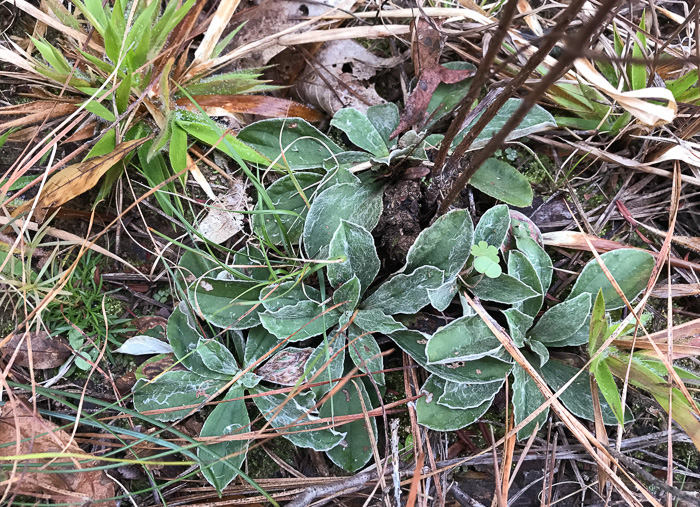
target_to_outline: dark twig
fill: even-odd
[[[490,43],[487,54],[481,62],[467,94],[458,105],[458,113],[446,133],[437,156],[432,172],[433,177],[438,175],[446,159],[448,150],[453,140],[459,131],[480,91],[481,87],[485,84],[489,76],[489,70],[499,51],[507,33],[508,29],[517,9],[518,0],[509,0],[501,11],[501,18],[496,32]]]
[[[485,160],[487,160],[506,139],[509,133],[518,126],[540,97],[568,71],[569,67],[578,54],[581,48],[588,47],[590,37],[600,26],[616,4],[617,0],[608,0],[596,13],[587,24],[583,26],[575,38],[570,40],[558,62],[542,79],[537,87],[532,90],[500,131],[495,135],[483,149],[477,152],[474,158],[451,186],[449,192],[439,207],[439,214],[445,213],[469,180]],[[488,109],[460,143],[448,161],[446,171],[450,173],[478,135],[485,127],[490,118],[489,111],[498,111],[513,91],[523,83],[544,59],[565,32],[570,22],[582,7],[585,0],[575,0],[566,9],[555,27],[538,50],[513,80],[506,86],[503,94]]]

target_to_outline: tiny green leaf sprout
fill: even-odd
[[[498,250],[495,246],[490,245],[485,241],[481,241],[477,244],[471,246],[471,252],[474,257],[474,260],[472,266],[477,272],[481,273],[490,278],[497,278],[502,274],[502,270],[499,264]]]

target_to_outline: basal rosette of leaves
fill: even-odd
[[[563,387],[579,370],[550,358],[550,349],[588,343],[592,294],[605,293],[608,311],[623,304],[595,260],[587,263],[567,299],[550,307],[537,319],[554,271],[548,254],[512,217],[506,205],[496,206],[483,215],[475,229],[467,210],[455,210],[441,217],[419,235],[400,271],[377,280],[380,264],[371,233],[382,212],[382,189],[341,170],[334,180],[311,173],[308,190],[309,210],[293,242],[300,243],[308,258],[323,262],[312,279],[308,274],[275,281],[260,250],[250,246],[234,256],[232,266],[260,264],[261,268],[234,269],[186,253],[181,262],[188,296],[170,317],[167,334],[176,356],[189,371],[170,371],[151,381],[140,380],[133,390],[137,410],[168,409],[153,417],[172,421],[190,413],[192,407],[228,386],[224,399],[236,400],[218,404],[206,420],[201,436],[250,432],[250,420],[241,397],[247,390],[260,413],[280,434],[298,446],[324,451],[335,464],[353,472],[372,459],[371,442],[377,440],[376,423],[372,422],[370,435],[363,419],[309,432],[319,418],[355,415],[377,408],[385,389],[384,362],[376,336],[387,336],[431,374],[420,392],[424,395],[416,404],[419,423],[438,431],[456,430],[474,422],[486,412],[509,374],[513,376],[511,385],[516,425],[545,401],[530,378],[511,359],[483,321],[465,306],[461,315],[431,335],[406,327],[401,320],[429,307],[442,312],[458,300],[459,287],[504,309],[492,313],[554,390]],[[608,252],[601,257],[630,301],[644,288],[653,264],[651,254],[631,249]],[[246,452],[245,439],[206,446],[222,458],[203,470],[205,477],[220,490],[234,478]],[[560,398],[576,416],[592,420],[593,408],[589,380],[579,376]],[[483,242],[497,249],[502,273],[492,279],[473,268],[472,246]],[[206,323],[221,330],[229,330],[233,351],[206,337],[199,326]],[[325,396],[354,366],[368,376],[345,384],[333,397]],[[289,394],[276,391],[283,386],[294,387],[306,382],[321,384]],[[617,423],[612,409],[602,400],[603,418],[608,425]],[[546,418],[546,411],[519,433],[522,438]],[[281,188],[289,175],[274,184]],[[298,225],[291,221],[281,227]]]
[[[516,425],[545,401],[532,380],[515,364],[485,323],[466,306],[458,306],[460,289],[496,306],[491,315],[508,333],[554,390],[563,387],[579,370],[550,358],[550,349],[587,344],[593,296],[602,290],[609,311],[623,304],[596,261],[587,263],[567,299],[549,306],[539,318],[554,273],[550,257],[507,205],[497,205],[482,216],[475,228],[468,210],[456,209],[439,218],[419,235],[399,272],[380,275],[380,262],[372,233],[383,211],[383,187],[372,170],[356,174],[355,167],[371,167],[379,172],[405,157],[427,158],[425,150],[441,139],[408,132],[397,141],[388,139],[400,120],[396,106],[387,104],[370,108],[365,115],[351,109],[340,110],[331,123],[358,149],[349,151],[301,119],[265,120],[244,128],[236,138],[266,158],[282,162],[288,171],[261,192],[251,222],[261,248],[251,245],[235,253],[228,265],[188,252],[180,262],[183,301],[170,318],[168,336],[176,357],[188,371],[169,371],[149,382],[142,378],[134,389],[134,404],[139,411],[162,409],[155,417],[172,421],[189,414],[199,403],[219,393],[225,399],[208,415],[201,435],[218,436],[252,431],[242,396],[247,392],[259,413],[278,433],[298,446],[324,452],[337,465],[353,473],[368,463],[378,436],[373,417],[369,429],[362,414],[379,406],[385,391],[384,359],[377,337],[386,336],[430,373],[416,404],[418,422],[433,430],[450,431],[472,424],[486,412],[509,374]],[[654,258],[646,252],[629,249],[604,253],[603,260],[630,301],[646,286]],[[205,446],[203,472],[208,481],[221,490],[238,474],[248,444],[243,437]],[[514,168],[494,160],[494,173],[487,167],[482,189],[478,178],[471,183],[489,195],[516,205],[529,205],[533,193]],[[562,402],[578,417],[592,419],[594,411],[589,381],[580,375],[561,396]],[[459,316],[430,335],[409,327],[409,318],[429,308]],[[520,136],[554,124],[544,110],[537,110],[521,124]],[[308,259],[296,269],[274,269],[267,252]],[[353,367],[367,375],[344,384],[332,397],[328,393]],[[600,397],[605,423],[616,424],[615,412]],[[545,411],[518,434],[523,438],[548,416]],[[208,337],[221,333],[229,337],[230,347]],[[355,417],[328,427],[327,420],[349,415]]]

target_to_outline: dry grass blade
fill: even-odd
[[[97,43],[93,37],[89,39],[86,34],[65,25],[53,17],[48,15],[24,0],[12,0],[13,5],[39,21],[78,41],[82,44],[87,44],[92,49],[99,52],[103,52],[104,48]]]
[[[69,166],[60,171],[49,179],[41,193],[36,200],[36,216],[39,221],[43,221],[49,209],[61,206],[75,197],[94,187],[102,176],[115,164],[120,161],[134,150],[150,139],[150,137],[143,138],[122,143],[112,152],[104,156],[96,157],[80,163]],[[16,216],[32,208],[32,203],[28,202],[21,206],[14,212]]]
[[[14,219],[0,216],[0,226],[12,224],[23,230],[38,231],[42,231],[47,235],[60,239],[67,244],[82,245],[86,243],[85,239],[81,237],[63,230],[52,227],[41,226],[35,222],[28,222],[21,219]],[[140,275],[146,276],[134,266],[124,259],[107,249],[95,244],[88,244],[86,248],[117,261]]]
[[[598,391],[598,385],[592,372],[589,376],[594,413],[595,434],[599,441],[605,446],[609,446],[609,441],[603,418]],[[608,479],[608,474],[601,466],[597,466],[599,495],[603,496]],[[611,460],[600,451],[598,451],[598,455],[608,468],[611,468]]]
[[[208,60],[211,56],[214,50],[236,9],[240,3],[240,0],[222,0],[219,5],[213,16],[205,34],[196,51],[194,59],[190,66],[196,66]]]
[[[78,105],[55,101],[34,101],[34,102],[0,108],[0,115],[16,115],[20,116],[19,118],[0,124],[0,132],[15,127],[23,127],[73,113],[78,109]]]

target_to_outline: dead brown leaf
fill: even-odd
[[[306,362],[313,351],[313,348],[290,348],[276,354],[262,366],[255,371],[257,375],[261,376],[264,380],[287,386],[294,386],[304,373]]]
[[[268,117],[280,118],[289,117],[299,117],[311,122],[320,122],[324,117],[320,112],[308,106],[289,100],[267,96],[255,95],[197,95],[192,97],[193,101],[205,110],[208,114],[217,116],[235,114],[233,113],[252,114]],[[185,97],[177,100],[176,105],[192,111],[198,111],[197,106]]]
[[[131,321],[131,325],[136,329],[132,336],[143,334],[148,330],[156,328],[160,325],[163,329],[167,329],[167,321],[164,317],[156,316],[144,316],[135,319]]]
[[[68,166],[57,173],[49,179],[41,193],[37,198],[36,217],[38,221],[43,221],[49,208],[60,206],[94,187],[100,179],[111,167],[148,140],[150,137],[134,140],[119,144],[114,151],[104,156],[92,158],[80,163]],[[29,201],[15,210],[15,216],[30,209],[33,203]]]
[[[32,367],[36,369],[48,369],[57,367],[64,363],[71,356],[71,351],[65,338],[60,336],[50,337],[48,333],[44,331],[37,332],[15,333],[5,345],[0,348],[0,353],[5,359],[9,361],[13,354],[17,351],[13,364],[24,367],[30,367],[29,351],[29,346],[31,346],[31,359]]]
[[[392,68],[402,62],[404,57],[382,58],[378,57],[354,40],[327,41],[314,57],[309,59],[309,64],[296,80],[292,90],[302,101],[310,103],[331,115],[345,107],[352,107],[363,112],[371,106],[386,102],[377,93],[373,84],[367,82],[381,69]],[[277,61],[282,72],[290,62]]]
[[[5,478],[6,482],[11,481],[9,488],[12,493],[50,500],[59,503],[69,503],[84,505],[116,496],[114,484],[102,471],[76,472],[77,469],[95,466],[96,462],[88,463],[80,463],[76,460],[69,466],[58,466],[45,459],[17,460],[18,466],[10,478]],[[20,443],[0,448],[0,456],[6,457],[30,454],[66,452],[87,455],[75,442],[71,441],[70,435],[52,423],[35,414],[25,400],[16,398],[7,402],[2,408],[0,419],[0,442],[7,443],[17,442],[17,436],[21,439]],[[23,465],[31,463],[46,464],[41,468],[27,468]],[[107,507],[116,505],[114,501],[99,503]],[[56,461],[66,462],[67,458],[60,458]],[[59,470],[65,470],[65,473],[51,473]]]
[[[391,139],[414,127],[422,128],[425,124],[427,108],[434,92],[440,83],[452,84],[473,76],[476,72],[470,69],[464,70],[449,69],[440,65],[439,60],[447,37],[439,31],[438,21],[434,20],[430,22],[425,19],[421,18],[414,22],[414,34],[412,48],[412,56],[416,73],[419,77],[415,88],[406,102],[405,110],[401,117],[399,125],[391,135]]]

